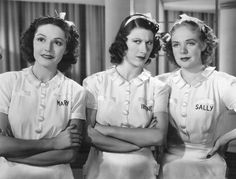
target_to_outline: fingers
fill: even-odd
[[[207,157],[208,158],[212,157],[218,150],[220,146],[218,142],[216,142],[214,146],[208,154]]]
[[[216,153],[217,149],[215,147],[207,154],[206,158],[210,158],[211,157]]]

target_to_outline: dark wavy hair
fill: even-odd
[[[175,30],[180,26],[188,25],[192,27],[194,31],[195,30],[199,30],[200,34],[200,36],[199,37],[202,42],[206,43],[206,48],[203,52],[202,50],[201,56],[202,64],[204,65],[208,65],[211,63],[212,63],[214,53],[218,43],[218,40],[212,29],[208,26],[202,21],[196,18],[190,17],[186,20],[177,20],[175,24],[173,26],[170,31],[170,36],[172,36]],[[173,54],[172,44],[171,37],[169,41],[164,43],[163,48],[163,52],[164,50],[169,61],[175,64],[175,65],[179,67],[179,65],[177,64]]]
[[[125,52],[128,48],[126,43],[127,39],[127,37],[133,29],[138,27],[153,31],[154,37],[153,49],[152,51],[149,58],[146,63],[147,64],[151,62],[151,58],[153,58],[157,55],[159,50],[160,50],[160,42],[158,37],[157,39],[157,33],[159,29],[159,25],[155,22],[149,20],[151,19],[142,14],[135,14],[130,16],[129,16],[124,19],[121,24],[118,32],[113,43],[111,45],[109,49],[111,59],[111,63],[115,64],[119,64],[122,63]],[[131,21],[127,23],[130,19],[131,19]],[[137,17],[134,18],[136,15]],[[132,20],[131,18],[135,19]]]
[[[36,61],[35,60],[33,53],[33,40],[36,32],[39,26],[48,24],[52,24],[57,26],[63,30],[65,34],[67,43],[66,48],[67,53],[63,55],[62,59],[59,63],[57,67],[61,72],[66,72],[71,66],[71,65],[76,63],[77,62],[77,58],[79,55],[79,35],[74,25],[69,23],[62,19],[58,17],[41,17],[36,19],[31,23],[31,24],[29,28],[24,32],[20,40],[21,53],[24,60],[25,60],[32,64]]]

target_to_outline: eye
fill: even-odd
[[[45,38],[41,37],[37,37],[36,40],[36,41],[41,42],[45,42]]]
[[[139,44],[141,43],[141,40],[133,40],[134,43]]]
[[[62,46],[64,44],[60,41],[56,40],[54,43],[58,46]]]
[[[177,43],[172,43],[172,47],[175,48],[176,48],[180,45]]]
[[[147,45],[153,45],[153,41],[149,41],[148,40]]]
[[[193,46],[197,43],[191,41],[186,43],[188,44],[187,45]]]

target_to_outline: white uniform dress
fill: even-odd
[[[84,80],[84,85],[89,92],[88,93],[87,108],[97,109],[96,121],[101,124],[106,125],[135,128],[145,128],[150,122],[155,112],[166,112],[167,110],[168,97],[169,93],[169,88],[162,82],[153,78],[148,71],[144,70],[138,77],[129,82],[123,79],[118,73],[114,67],[106,71],[100,72],[89,77]],[[88,159],[84,167],[86,178],[91,179],[155,179],[159,170],[159,166],[154,158],[150,148],[144,148],[136,152],[124,153],[114,153],[104,152],[92,147],[90,151]]]
[[[160,178],[169,179],[224,179],[226,175],[226,164],[223,158],[217,154],[208,159],[206,157],[208,153],[212,148],[217,136],[218,121],[223,118],[221,116],[227,109],[232,110],[236,110],[236,78],[225,73],[215,71],[213,67],[208,67],[189,85],[184,81],[181,75],[181,70],[176,71],[171,73],[167,76],[160,75],[157,78],[165,81],[169,83],[171,90],[169,105],[171,117],[171,125],[169,130],[167,154],[166,152],[163,159],[163,176]]]
[[[86,94],[84,88],[74,81],[66,77],[60,72],[58,71],[56,76],[46,83],[42,83],[33,76],[32,71],[32,66],[21,71],[15,72],[7,72],[0,75],[0,112],[3,113],[8,114],[10,125],[13,133],[16,138],[25,139],[38,139],[55,137],[65,128],[70,118],[71,119],[85,119],[85,96]],[[41,167],[22,164],[7,161],[4,157],[0,157],[0,179],[70,179],[74,178],[69,164],[63,164],[45,167]]]

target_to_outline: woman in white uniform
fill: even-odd
[[[76,63],[77,51],[79,36],[74,26],[68,23],[64,20],[56,17],[42,17],[35,20],[26,31],[21,38],[21,49],[23,53],[23,57],[33,65],[20,71],[7,72],[0,75],[0,173],[0,179],[74,179],[69,163],[75,159],[78,148],[81,143],[82,124],[85,118],[85,92],[84,88],[74,81],[64,76],[62,72],[65,72],[72,64]]]
[[[89,121],[88,128],[88,136],[92,145],[84,170],[87,179],[155,179],[159,170],[159,166],[152,155],[151,146],[159,146],[163,144],[166,134],[168,121],[167,116],[167,108],[169,89],[165,84],[158,80],[154,79],[148,71],[143,69],[158,52],[160,48],[159,40],[156,36],[159,28],[158,24],[148,16],[140,14],[135,14],[124,19],[114,42],[110,47],[111,61],[114,65],[112,68],[92,75],[86,78],[83,84],[88,91],[87,108],[88,112],[87,119]]]
[[[162,174],[160,178],[167,179],[224,179],[226,176],[226,164],[222,156],[215,152],[222,146],[232,140],[236,135],[234,131],[222,136],[216,142],[217,136],[217,130],[222,114],[227,110],[236,110],[236,78],[225,73],[216,71],[214,67],[207,66],[212,62],[213,53],[217,43],[217,39],[210,27],[200,20],[183,14],[180,19],[175,22],[170,32],[170,37],[164,47],[168,58],[179,67],[177,70],[168,74],[157,76],[157,78],[167,82],[171,88],[169,103],[170,117],[171,115],[167,141],[168,141],[167,150],[164,155],[163,160]]]

